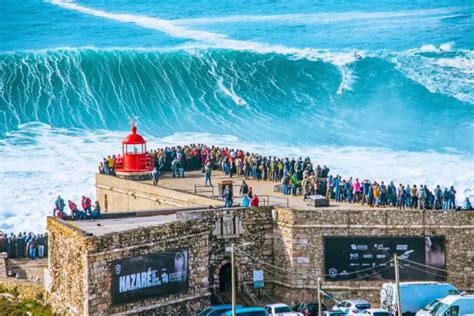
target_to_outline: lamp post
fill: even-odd
[[[397,254],[394,255],[395,273],[396,284],[397,300],[397,314],[398,316],[402,316],[401,305],[400,291],[399,276],[398,258]]]
[[[321,295],[321,277],[318,277],[317,282],[317,286],[318,304],[318,316],[322,316],[322,312]]]
[[[235,262],[235,256],[234,243],[232,243],[231,246],[231,271],[232,275],[231,275],[232,295],[232,316],[235,316],[236,314],[236,289]]]
[[[237,283],[236,276],[237,278],[235,250],[237,248],[233,242],[231,245],[231,271],[232,275],[231,278],[232,298],[232,316],[236,316],[237,293]],[[252,244],[251,242],[247,242],[239,245],[242,246],[240,247],[245,246]]]

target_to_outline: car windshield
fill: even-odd
[[[439,304],[439,300],[436,299],[432,301],[426,305],[423,309],[427,311],[431,311],[432,310]]]
[[[291,309],[287,306],[284,306],[280,307],[276,307],[275,309],[275,313],[286,313],[291,312]]]
[[[375,312],[374,311],[373,316],[390,316],[390,313],[388,312]]]
[[[355,305],[357,309],[362,310],[369,309],[371,307],[370,304],[358,304],[356,305]]]
[[[433,309],[432,314],[434,316],[440,316],[443,312],[448,306],[449,305],[442,303],[440,303]]]

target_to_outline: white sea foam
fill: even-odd
[[[417,49],[412,49],[401,52],[387,54],[389,60],[393,62],[399,70],[409,78],[424,86],[432,93],[438,93],[451,96],[461,101],[474,104],[474,91],[473,87],[474,79],[474,52],[467,50],[457,50],[455,58],[449,53],[454,47],[454,42],[448,42],[437,47],[434,45],[425,45]]]
[[[427,44],[420,47],[419,51],[424,52],[434,52],[438,51],[438,49],[435,45],[431,44]]]
[[[413,49],[409,51],[411,52],[448,52],[452,50],[454,48],[455,44],[454,42],[445,42],[447,43],[443,43],[438,46],[431,44],[422,45],[419,49]]]
[[[324,12],[300,14],[287,14],[265,15],[237,15],[231,16],[203,17],[184,19],[177,19],[172,22],[181,25],[204,25],[215,24],[238,23],[263,23],[274,22],[283,23],[326,24],[338,23],[348,21],[355,21],[360,20],[364,21],[371,20],[401,18],[411,18],[415,17],[419,19],[425,17],[431,18],[434,16],[439,19],[445,18],[447,13],[450,17],[457,16],[452,14],[459,11],[463,8],[445,8],[441,9],[426,9],[406,11],[393,11],[371,12],[350,11],[338,12]]]
[[[0,229],[10,231],[43,231],[46,223],[45,216],[51,214],[56,195],[61,194],[66,200],[70,199],[78,203],[82,194],[95,198],[95,174],[99,162],[104,156],[121,151],[120,141],[128,131],[88,131],[53,128],[40,122],[21,125],[19,130],[8,134],[7,138],[0,140],[0,155],[2,159],[0,166],[0,191],[3,195],[0,201]],[[234,136],[196,133],[178,133],[164,138],[158,138],[145,135],[151,148],[196,142],[236,148],[257,152],[267,155],[304,157],[309,156],[318,164],[327,164],[331,169],[331,173],[363,179],[367,178],[405,183],[428,184],[431,188],[438,183],[442,185],[454,185],[458,191],[458,202],[465,196],[474,197],[474,175],[472,171],[473,157],[455,151],[446,153],[393,151],[381,148],[314,146],[296,146],[274,143],[248,143]]]
[[[448,43],[444,43],[440,45],[440,50],[443,51],[449,52],[450,51],[454,48],[454,42],[446,42]]]

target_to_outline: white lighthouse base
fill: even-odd
[[[143,180],[150,180],[151,178],[151,171],[134,172],[116,171],[116,176],[123,179],[136,180],[142,181]]]

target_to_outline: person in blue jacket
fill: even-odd
[[[242,201],[242,207],[245,207],[246,208],[250,206],[250,199],[248,195],[246,194],[245,194]]]

